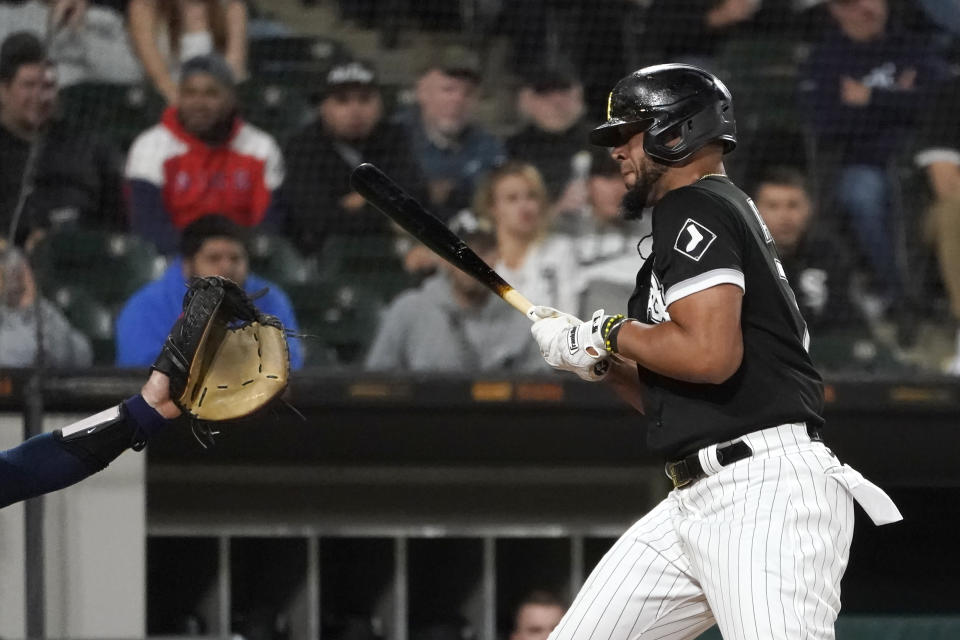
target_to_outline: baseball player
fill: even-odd
[[[647,446],[664,457],[674,488],[664,500],[626,532],[599,563],[550,638],[556,640],[692,639],[716,623],[727,640],[832,639],[840,602],[840,579],[847,565],[855,499],[878,525],[902,519],[888,496],[834,456],[822,441],[822,382],[807,353],[809,335],[778,258],[772,238],[750,199],[724,175],[723,155],[736,147],[736,133],[731,94],[717,78],[695,66],[668,64],[641,69],[620,80],[609,96],[607,121],[591,133],[591,143],[611,148],[629,191],[624,200],[624,214],[631,218],[652,207],[653,251],[639,272],[626,318],[597,311],[588,323],[551,308],[539,307],[532,331],[548,364],[591,380],[608,379],[620,395],[647,416]]]
[[[73,485],[104,468],[128,448],[140,451],[150,438],[165,429],[182,411],[197,419],[192,426],[201,443],[213,433],[208,423],[249,415],[272,402],[285,389],[289,359],[281,323],[274,317],[260,313],[240,286],[222,277],[194,278],[184,298],[183,313],[174,325],[140,393],[111,408],[52,432],[32,437],[13,449],[0,452],[0,507]]]

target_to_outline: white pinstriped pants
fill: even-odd
[[[676,489],[617,541],[595,568],[549,640],[678,640],[694,638],[717,622],[725,640],[832,640],[840,603],[840,581],[847,564],[854,523],[853,498],[836,476],[844,471],[839,462],[822,443],[811,441],[803,424],[789,424],[744,435],[754,454],[682,489]]]

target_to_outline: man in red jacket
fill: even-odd
[[[283,179],[284,169],[280,150],[272,136],[242,120],[237,112],[233,75],[227,63],[217,55],[193,57],[182,65],[178,104],[167,109],[159,123],[138,136],[131,147],[125,169],[133,230],[153,242],[165,253],[175,252],[180,231],[196,219],[214,213],[224,215],[241,226],[252,227],[261,225],[276,226],[274,196]]]

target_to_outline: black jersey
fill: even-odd
[[[741,316],[744,351],[741,366],[731,378],[719,385],[684,382],[638,367],[646,389],[642,395],[648,423],[647,445],[671,460],[708,445],[768,427],[797,421],[822,426],[823,383],[806,352],[810,337],[774,247],[773,240],[752,201],[725,176],[708,176],[689,186],[670,191],[653,209],[653,252],[637,275],[637,286],[627,306],[631,317],[653,324],[670,320],[668,308],[676,300],[720,284],[729,283],[744,289]]]

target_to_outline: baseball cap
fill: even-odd
[[[467,79],[479,83],[482,77],[482,71],[479,56],[474,52],[459,46],[452,46],[433,53],[422,66],[419,75],[421,76],[433,70],[438,70],[448,75]]]
[[[570,89],[580,84],[580,80],[572,67],[563,65],[561,66],[544,67],[533,69],[524,74],[522,81],[523,86],[531,88],[535,93],[545,93]]]
[[[346,60],[333,64],[323,75],[320,89],[316,95],[316,100],[321,100],[336,90],[346,87],[378,87],[378,80],[375,68],[367,62],[360,60]]]
[[[216,54],[208,54],[190,58],[182,64],[180,71],[180,77],[181,81],[185,80],[191,75],[198,73],[204,73],[212,76],[219,82],[225,86],[231,88],[235,88],[235,78],[232,70],[224,58]]]

